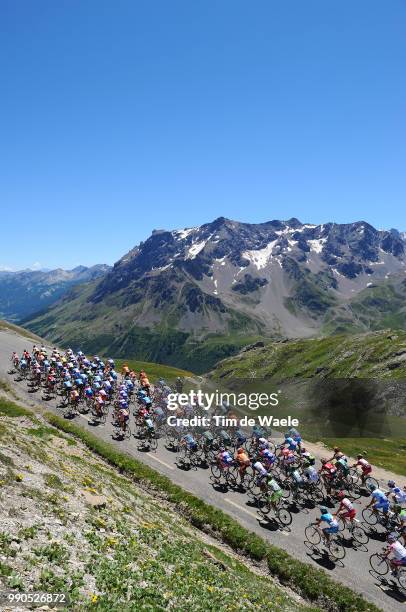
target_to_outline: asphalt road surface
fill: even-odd
[[[175,454],[164,447],[163,440],[159,444],[156,453],[137,451],[138,441],[134,438],[122,441],[112,440],[113,429],[108,419],[105,425],[94,426],[87,415],[77,415],[74,420],[78,424],[105,440],[117,445],[120,449],[142,461],[167,476],[174,482],[235,518],[242,525],[277,546],[284,549],[293,557],[302,561],[323,569],[333,578],[359,593],[382,609],[388,611],[405,610],[406,598],[401,596],[387,575],[388,583],[384,584],[371,572],[369,562],[370,553],[382,550],[384,540],[380,531],[370,533],[370,538],[367,548],[361,546],[357,549],[346,547],[346,556],[342,562],[333,563],[322,554],[316,556],[305,544],[304,528],[319,515],[318,509],[307,508],[299,510],[291,509],[293,520],[288,530],[281,530],[263,521],[245,494],[230,490],[226,491],[215,490],[210,481],[210,470],[204,469],[185,471],[178,468],[175,464]],[[61,409],[56,406],[60,399],[45,402],[41,400],[41,391],[29,394],[26,382],[14,382],[15,376],[8,374],[11,365],[10,359],[13,349],[20,355],[24,349],[31,350],[33,342],[13,332],[0,330],[0,379],[8,381],[21,399],[29,406],[40,405],[61,416]],[[359,516],[366,501],[366,497],[355,503]]]

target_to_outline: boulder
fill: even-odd
[[[87,491],[82,491],[82,495],[83,495],[85,499],[87,504],[94,508],[103,508],[105,507],[107,503],[107,498],[102,495],[96,495]]]

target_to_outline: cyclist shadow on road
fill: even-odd
[[[46,401],[47,402],[52,400],[55,398],[51,395],[47,394],[46,395],[42,395],[41,398],[42,401]]]
[[[329,556],[327,551],[312,544],[305,539],[304,544],[308,551],[306,554],[316,563],[325,569],[330,571],[334,570],[337,566],[344,567],[344,562],[337,560],[333,561]]]
[[[375,585],[383,591],[387,595],[398,602],[403,604],[406,603],[406,593],[402,593],[399,588],[395,581],[389,580],[370,569],[369,574],[373,577],[375,581]]]
[[[212,476],[211,476],[209,480],[211,485],[215,491],[221,493],[225,494],[229,492],[230,488],[226,481],[219,481]]]
[[[370,539],[379,542],[385,543],[387,534],[385,531],[379,531],[375,528],[363,522],[361,524],[365,530],[367,532]]]
[[[276,519],[271,517],[267,518],[263,517],[259,512],[257,520],[259,525],[260,526],[267,531],[275,533],[276,532],[291,533],[291,529],[287,526],[282,526]]]
[[[288,505],[288,507],[289,511],[293,514],[309,514],[309,512],[312,508],[312,507],[305,504],[298,503],[293,500],[292,499]]]
[[[350,537],[347,537],[341,536],[340,540],[342,545],[345,549],[350,549],[356,552],[368,552],[368,548],[365,544],[357,542]]]

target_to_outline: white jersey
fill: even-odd
[[[263,476],[267,475],[268,472],[267,471],[261,462],[257,461],[257,463],[256,461],[253,467],[259,474],[259,475]]]
[[[348,498],[344,498],[341,502],[343,506],[347,509],[348,512],[352,511],[354,508],[353,504],[351,502]]]
[[[395,559],[398,560],[406,559],[406,548],[398,541],[397,541],[390,545],[391,552],[393,553]]]
[[[399,493],[394,494],[396,504],[401,505],[399,506],[405,507],[406,505],[406,492],[404,491],[402,491]]]
[[[305,476],[307,477],[310,482],[314,483],[318,482],[319,478],[318,472],[317,471],[314,467],[310,466],[311,467],[307,467],[304,471]]]

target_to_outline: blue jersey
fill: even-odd
[[[328,513],[322,514],[320,518],[321,522],[325,522],[330,526],[334,526],[338,525],[337,521],[333,516],[331,513],[327,512]]]

